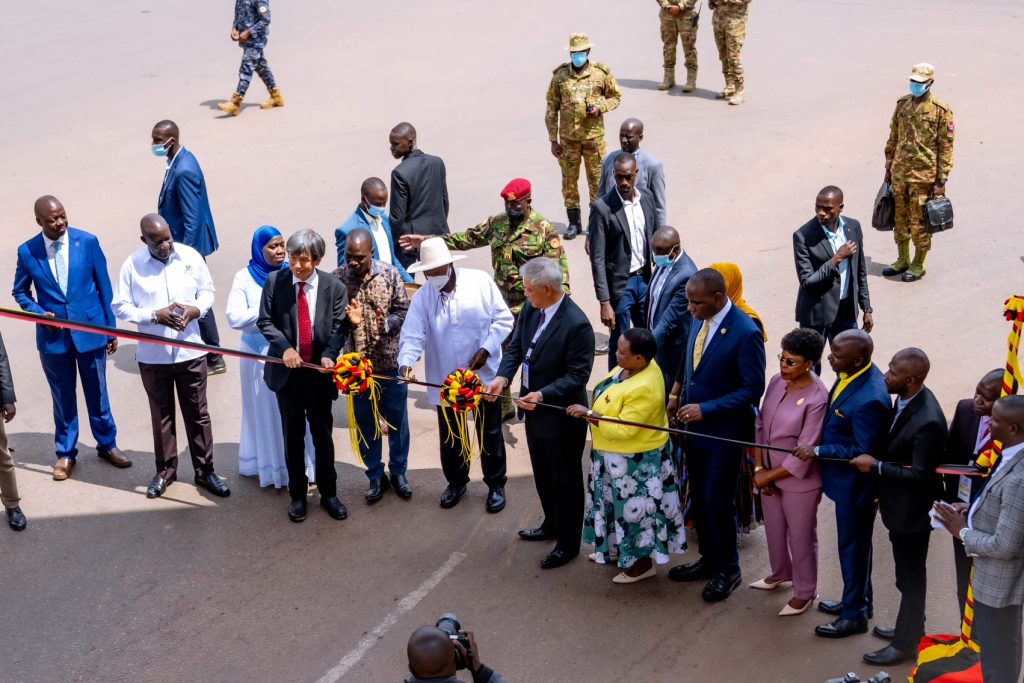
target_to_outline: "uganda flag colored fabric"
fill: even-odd
[[[928,635],[922,638],[919,646],[918,665],[912,672],[908,680],[912,683],[979,683],[983,682],[979,653],[976,645],[967,643],[958,635]]]

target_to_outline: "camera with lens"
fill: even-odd
[[[471,646],[468,637],[462,633],[462,627],[457,616],[453,613],[445,613],[440,616],[435,625],[438,628],[446,633],[452,641],[460,643],[465,648],[466,654],[464,658],[462,654],[458,649],[455,649],[455,657],[457,669],[468,669],[472,657]]]
[[[881,672],[863,682],[858,674],[851,672],[842,677],[829,679],[824,683],[891,683],[891,678],[889,674],[885,672]]]

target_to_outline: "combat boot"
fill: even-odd
[[[217,103],[217,108],[231,116],[238,116],[241,111],[241,104],[243,100],[243,96],[237,93],[234,93],[230,102]]]
[[[665,67],[663,80],[658,89],[661,91],[667,91],[676,85],[675,78],[675,69],[674,68]]]
[[[268,109],[276,107],[283,107],[285,103],[284,99],[279,89],[280,88],[268,89],[271,97],[265,102],[260,105],[260,109]]]
[[[563,236],[564,239],[569,240],[573,239],[582,232],[581,219],[581,210],[578,208],[567,209],[568,223],[566,230]]]
[[[884,277],[889,277],[903,273],[908,270],[910,263],[910,252],[909,254],[910,239],[897,242],[898,252],[898,256],[897,260],[884,269],[882,273]]]
[[[744,103],[745,99],[744,90],[737,90],[728,100],[729,105],[739,105]]]
[[[722,99],[727,100],[735,94],[736,90],[734,85],[731,81],[727,80],[724,89],[720,92],[715,95],[716,99]]]
[[[688,93],[693,92],[696,88],[696,81],[697,71],[687,69],[687,79],[685,84],[682,88],[683,93]]]
[[[907,269],[903,274],[901,279],[905,282],[913,282],[919,280],[924,277],[926,273],[925,266],[925,259],[929,250],[925,249],[915,248],[915,252],[913,260]]]

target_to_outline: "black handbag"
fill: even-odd
[[[932,234],[952,229],[954,216],[951,202],[948,197],[943,196],[941,197],[934,197],[928,200],[925,205],[925,214],[927,231]]]
[[[876,229],[882,231],[890,231],[894,230],[895,224],[895,205],[891,183],[883,183],[876,197],[872,217],[872,226]]]

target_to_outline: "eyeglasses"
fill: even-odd
[[[777,357],[781,364],[791,368],[796,366],[806,361],[800,360],[794,360],[786,358],[784,356],[781,352]]]

